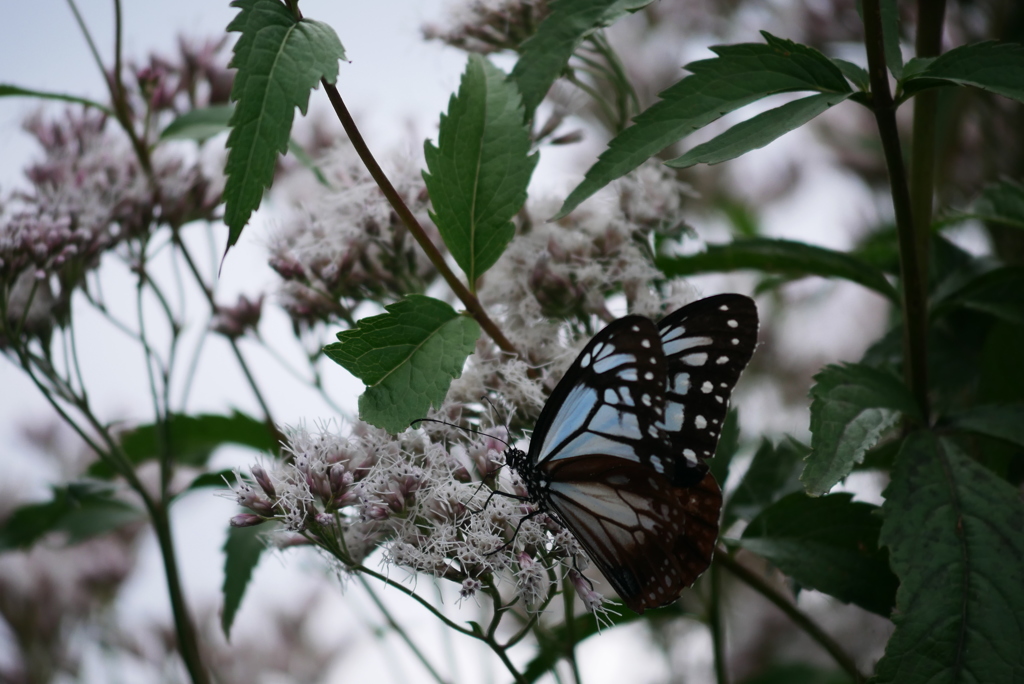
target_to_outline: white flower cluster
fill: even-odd
[[[517,476],[503,469],[503,445],[495,438],[458,432],[450,426],[428,423],[424,429],[409,430],[395,437],[359,422],[347,437],[324,425],[314,432],[301,427],[288,430],[286,450],[292,458],[270,471],[255,465],[247,477],[238,472],[233,494],[238,503],[251,512],[233,517],[234,526],[247,526],[274,520],[337,557],[344,571],[355,572],[378,547],[385,563],[459,583],[461,598],[469,598],[484,587],[493,587],[511,576],[519,597],[531,608],[539,608],[558,590],[561,577],[587,563],[573,537],[527,499]],[[490,489],[482,483],[499,485],[513,497]],[[442,440],[454,443],[449,449]]]
[[[307,201],[272,242],[270,264],[284,280],[280,295],[283,306],[295,323],[305,325],[338,317],[366,298],[387,302],[413,292],[423,291],[436,274],[433,266],[415,240],[408,232],[349,144],[339,144],[320,162],[332,188]],[[438,245],[442,242],[428,217],[426,188],[417,163],[410,158],[397,158],[388,171],[396,191]]]

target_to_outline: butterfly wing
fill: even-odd
[[[673,446],[672,452],[681,456],[673,461],[668,476],[674,486],[690,486],[701,482],[708,469],[705,460],[713,456],[727,412],[732,391],[753,353],[757,341],[758,319],[756,307],[750,298],[736,294],[723,294],[696,301],[673,312],[658,323],[668,374],[665,411],[665,418],[661,425],[669,435]]]
[[[537,422],[523,474],[530,491],[570,529],[626,604],[638,613],[671,602],[708,567],[717,537],[722,493],[702,460],[713,454],[731,390],[751,354],[756,336],[756,311],[748,298],[731,295],[697,302],[666,317],[658,326],[642,316],[628,316],[614,321],[591,340],[556,387]],[[702,392],[705,381],[713,382],[714,392]],[[750,324],[752,310],[754,333],[737,327]]]
[[[560,459],[550,470],[549,505],[572,532],[626,605],[639,614],[650,608],[660,607],[677,599],[685,588],[691,586],[710,564],[718,534],[722,496],[714,477],[708,472],[701,482],[691,487],[674,487],[666,478],[630,461],[606,456]]]

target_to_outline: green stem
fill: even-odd
[[[576,593],[570,580],[567,576],[563,581],[563,599],[565,618],[564,617],[566,635],[565,650],[564,656],[569,663],[576,684],[581,684],[581,679],[575,652],[576,641],[575,618],[574,614]]]
[[[446,680],[441,676],[426,658],[422,652],[411,639],[406,632],[397,622],[393,617],[390,612],[377,595],[364,576],[360,575],[359,580],[362,585],[371,599],[380,611],[389,626],[406,644],[420,662],[428,671],[435,681],[441,684],[447,684]]]
[[[797,608],[789,598],[777,590],[761,577],[731,557],[725,549],[719,549],[714,558],[714,564],[723,567],[774,604],[799,627],[830,654],[841,668],[847,672],[857,684],[862,684],[865,679],[850,656],[843,651],[836,641],[804,613]]]
[[[283,441],[284,437],[278,430],[267,403],[264,398],[255,379],[250,370],[246,361],[239,348],[236,340],[229,338],[229,343],[257,401],[260,405],[264,415],[264,419],[268,427],[278,441]],[[174,231],[174,241],[185,261],[197,284],[206,298],[212,312],[217,312],[217,305],[212,291],[206,284],[179,233]]]
[[[178,648],[191,677],[193,684],[209,684],[208,674],[202,664],[202,658],[194,625],[187,606],[180,580],[167,509],[162,505],[150,507],[150,513],[161,551],[178,643]]]
[[[719,566],[713,564],[709,571],[711,594],[708,609],[708,622],[713,644],[713,650],[715,673],[717,684],[728,684],[727,665],[725,654],[725,635],[722,618],[722,604],[721,573]]]
[[[480,635],[455,623],[445,616],[426,600],[411,589],[393,581],[385,576],[370,569],[365,566],[358,566],[354,568],[357,572],[366,574],[390,586],[407,595],[422,605],[447,626],[465,635],[480,639]]]
[[[888,74],[885,62],[880,0],[864,0],[863,7],[866,46],[871,87],[871,106],[876,120],[888,170],[895,215],[900,254],[903,319],[903,368],[904,378],[917,402],[923,423],[928,424],[927,331],[927,296],[926,267],[920,258],[912,205],[903,159],[895,114],[896,107],[889,88]]]

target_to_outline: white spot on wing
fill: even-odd
[[[704,416],[700,415],[696,415],[694,421],[695,425],[697,429],[704,430],[707,426],[707,421]]]
[[[709,381],[705,381],[702,385],[701,389],[703,393],[708,394],[712,392],[714,388],[713,384]]]
[[[619,366],[636,362],[636,358],[630,354],[619,354],[607,355],[603,358],[597,357],[593,366],[595,373],[605,373]]]
[[[670,401],[666,403],[666,414],[664,418],[661,422],[662,427],[669,432],[677,432],[682,429],[684,414],[684,407],[681,403]]]
[[[680,359],[684,364],[697,367],[698,366],[702,366],[707,362],[708,354],[704,352],[703,352],[686,355]]]
[[[671,356],[692,348],[711,345],[713,341],[710,337],[702,336],[689,337],[678,339],[666,342],[663,339],[663,348],[666,355]]]

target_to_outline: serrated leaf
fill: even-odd
[[[772,94],[805,90],[832,93],[847,93],[851,91],[840,69],[817,50],[761,32],[768,44],[743,44],[711,47],[718,57],[691,63],[684,67],[693,73],[661,93],[661,100],[635,118],[635,124],[618,135],[587,173],[584,180],[565,201],[556,218],[564,216],[605,185],[631,171],[656,153],[726,114]]]
[[[460,377],[465,360],[473,351],[480,332],[479,326],[472,318],[460,315],[446,303],[421,295],[410,295],[386,308],[388,313],[359,320],[355,329],[337,333],[338,341],[324,348],[326,355],[363,381],[368,390],[359,398],[360,418],[393,434],[405,430],[413,420],[424,417],[431,406],[439,407],[444,399],[452,379]]]
[[[1008,682],[1024,680],[1024,651],[1020,648],[1024,627],[1024,505],[1017,490],[962,453],[952,443],[925,431],[909,435],[896,463],[883,508],[884,519],[880,540],[889,548],[891,566],[901,580],[893,620],[897,626],[876,669],[876,681],[882,684]]]
[[[801,490],[799,479],[800,464],[810,451],[808,447],[791,438],[786,438],[776,446],[766,439],[763,440],[742,480],[724,507],[722,528],[726,529],[738,518],[749,520],[757,516],[767,507],[784,496]]]
[[[1024,403],[999,405],[982,405],[950,412],[945,418],[944,425],[952,429],[980,434],[1003,440],[1024,447]]]
[[[900,379],[889,373],[863,364],[847,364],[842,366],[830,365],[815,376],[816,384],[811,388],[810,427],[812,433],[811,452],[807,457],[804,470],[800,478],[808,494],[815,496],[825,493],[850,473],[854,465],[863,461],[864,453],[875,444],[885,431],[896,425],[902,414],[916,418],[918,410],[913,398]]]
[[[852,495],[844,492],[815,498],[799,492],[785,496],[767,508],[747,526],[740,542],[743,547],[767,559],[803,586],[814,589],[887,617],[893,606],[898,580],[889,569],[888,555],[884,549],[880,549],[878,540],[882,522],[875,505],[852,501]]]
[[[999,182],[985,186],[968,217],[1024,229],[1024,186],[1011,180],[1005,179]]]
[[[529,154],[531,143],[529,131],[524,123],[520,97],[514,85],[507,81],[503,72],[479,55],[471,55],[458,92],[450,100],[447,115],[441,115],[438,148],[426,141],[424,150],[429,172],[423,174],[434,211],[431,215],[452,255],[465,273],[472,290],[480,276],[497,261],[514,234],[512,219],[525,202],[529,181],[539,156]]]
[[[164,439],[168,440],[167,449],[176,464],[200,467],[205,465],[207,460],[214,450],[223,445],[230,444],[249,447],[261,451],[274,451],[278,448],[277,437],[265,423],[237,411],[230,416],[207,414],[194,415],[172,414],[164,436],[162,424],[145,424],[121,436],[121,447],[131,464],[136,465],[150,459],[157,458],[161,453],[161,445]],[[115,472],[106,461],[99,461],[89,468],[88,474],[93,477],[106,478],[113,477]]]
[[[164,128],[160,135],[160,140],[186,140],[203,141],[230,130],[230,121],[234,111],[234,104],[212,106],[189,111],[179,116]]]
[[[957,47],[943,54],[927,64],[926,68],[903,78],[904,91],[909,95],[930,87],[950,85],[974,86],[1024,103],[1024,45],[1017,43],[1002,43],[992,41]]]
[[[763,147],[785,134],[803,125],[828,109],[852,96],[853,92],[822,94],[800,99],[761,113],[733,127],[709,141],[695,147],[681,156],[665,163],[674,168],[686,168],[701,163],[712,165],[733,159],[753,150]]]
[[[831,58],[831,60],[840,70],[846,78],[850,81],[861,91],[866,92],[870,91],[870,80],[868,72],[862,67],[849,61],[837,58]]]
[[[952,310],[959,308],[982,312],[1016,325],[1024,325],[1024,267],[1016,266],[1009,266],[977,273],[975,263],[970,266],[952,275],[943,282],[934,295],[935,302],[932,311],[932,319],[939,319],[947,315]]]
[[[530,119],[554,82],[563,72],[571,56],[586,37],[594,31],[610,25],[626,13],[636,11],[650,4],[653,0],[559,0],[550,4],[550,12],[540,24],[535,33],[519,47],[520,56],[509,78],[517,84],[523,99],[525,118]]]
[[[250,580],[265,546],[261,537],[266,531],[265,526],[255,526],[251,527],[229,527],[226,541],[223,549],[225,554],[224,579],[222,590],[224,604],[221,617],[221,626],[226,639],[230,639],[230,631]]]
[[[9,84],[0,84],[0,97],[16,97],[20,96],[63,101],[79,104],[94,108],[112,117],[115,115],[107,106],[89,99],[67,94],[23,88]]]
[[[52,488],[52,498],[46,502],[24,505],[15,510],[0,529],[0,551],[27,548],[49,533],[64,532],[67,544],[74,544],[146,518],[144,512],[127,503],[113,498],[114,490],[107,485],[86,481]]]
[[[322,78],[333,84],[338,74],[338,61],[345,59],[345,52],[336,34],[328,25],[308,19],[296,20],[287,7],[276,0],[234,0],[231,5],[240,9],[238,16],[229,24],[228,30],[242,33],[235,46],[233,58],[229,66],[238,70],[232,89],[231,100],[237,102],[227,143],[229,152],[225,170],[227,177],[224,193],[226,205],[224,219],[229,228],[228,247],[234,245],[253,212],[259,207],[264,189],[271,183],[278,154],[286,151],[296,107],[305,115],[310,91]]]
[[[693,255],[675,256],[660,254],[656,257],[656,265],[666,276],[675,277],[711,272],[719,272],[749,269],[778,274],[793,278],[811,276],[845,279],[876,291],[895,303],[899,302],[899,295],[880,270],[851,254],[794,241],[761,238],[739,240],[724,244],[708,245],[705,251]]]

